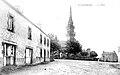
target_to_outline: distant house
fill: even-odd
[[[113,62],[117,62],[118,61],[118,57],[115,51],[111,52],[107,52],[103,51],[102,56],[100,59],[100,61],[104,61]]]

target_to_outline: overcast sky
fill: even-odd
[[[84,49],[90,48],[95,51],[101,56],[100,54],[104,51],[114,51],[118,52],[118,46],[120,46],[120,0],[7,0],[8,2],[14,6],[18,6],[21,11],[23,11],[23,14],[33,22],[33,23],[38,24],[39,24],[42,29],[46,34],[51,33],[57,35],[59,40],[66,40],[66,26],[68,25],[70,6],[71,4],[72,10],[72,15],[75,28],[76,36],[75,38],[82,44]]]

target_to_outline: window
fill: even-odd
[[[7,54],[5,55],[11,56],[12,52],[12,46],[10,46],[12,45],[8,46],[7,50]]]
[[[40,50],[40,57],[42,57],[42,47]]]
[[[8,15],[8,19],[7,23],[8,25],[7,30],[11,32],[14,32],[14,17],[10,14]]]
[[[46,38],[44,36],[44,45],[46,45]]]
[[[32,31],[30,27],[28,27],[28,39],[31,40],[32,40]]]
[[[44,57],[46,57],[46,49],[44,49]]]
[[[40,44],[42,44],[42,35],[40,33]]]
[[[48,59],[49,57],[49,50],[48,52]]]
[[[47,45],[49,48],[49,39],[47,39]]]

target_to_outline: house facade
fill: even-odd
[[[118,57],[115,51],[111,52],[107,52],[103,51],[102,56],[100,59],[100,61],[104,61],[113,62],[118,62]]]
[[[22,14],[16,9],[7,2],[3,0],[0,0],[0,66],[15,65],[20,65],[33,64],[40,63],[45,61],[49,61],[50,55],[50,39],[39,27],[34,24]]]

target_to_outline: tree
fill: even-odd
[[[91,51],[90,53],[90,57],[97,57],[98,55],[95,51]]]
[[[53,34],[48,34],[48,36],[49,36],[51,40],[50,43],[50,48],[51,56],[55,57],[59,57],[59,52],[61,48],[60,44],[58,43],[59,41],[57,38],[57,36]]]
[[[51,47],[50,51],[53,52],[58,51],[60,49],[60,45],[56,42],[53,40],[51,40],[50,45],[50,49]]]
[[[78,53],[82,51],[82,45],[77,41],[72,41],[68,40],[66,43],[66,51],[68,54],[72,54],[76,55]]]
[[[82,57],[87,57],[88,56],[88,52],[84,51],[82,52],[81,53]]]

